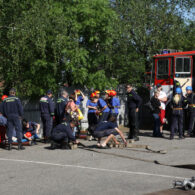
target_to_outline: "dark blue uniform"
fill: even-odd
[[[23,108],[21,102],[19,98],[15,96],[9,96],[8,98],[4,99],[3,104],[3,114],[7,119],[7,129],[8,143],[11,144],[12,142],[12,140],[13,130],[15,126],[16,136],[19,144],[20,142],[21,144],[22,134],[21,118],[23,115]]]
[[[101,98],[99,98],[98,103],[98,107],[101,109],[105,107],[106,106],[107,106],[103,111],[101,116],[100,117],[98,123],[99,121],[99,123],[103,121],[107,121],[110,113],[110,110],[107,105],[105,101]]]
[[[64,123],[57,125],[53,130],[51,135],[51,139],[57,142],[68,141],[75,141],[76,139],[74,135],[73,136],[73,132],[72,128],[71,128],[69,123],[64,122]]]
[[[116,123],[105,121],[103,121],[99,123],[98,124],[94,130],[93,134],[95,138],[96,137],[99,138],[108,136],[112,134],[115,135],[119,134],[118,133],[115,129],[117,127]]]
[[[65,112],[65,108],[68,101],[66,97],[65,99],[62,95],[61,97],[57,99],[56,110],[57,119],[58,123],[64,122],[62,121],[65,120],[66,117]]]
[[[25,127],[23,127],[23,134],[27,134],[25,133],[29,132],[33,135],[36,134],[37,123],[35,122],[30,121],[28,122],[29,124],[29,128]]]
[[[170,138],[173,139],[174,137],[175,130],[178,130],[179,132],[179,137],[182,138],[183,132],[183,107],[186,106],[185,100],[183,96],[181,94],[180,99],[177,104],[174,99],[175,95],[172,99],[170,103],[171,109],[172,107],[172,116],[171,129],[171,133]]]
[[[130,93],[127,93],[127,102],[128,112],[129,126],[130,130],[129,128],[129,134],[128,138],[131,139],[133,139],[137,137],[139,133],[138,120],[138,112],[136,112],[136,109],[139,108],[142,102],[142,101],[139,95],[137,95],[137,93],[133,90],[132,89]]]
[[[43,124],[43,135],[45,139],[46,137],[46,139],[50,137],[51,133],[52,125],[52,116],[54,116],[54,103],[51,98],[47,97],[49,96],[45,96],[40,99],[40,105],[39,103],[41,113],[41,117]]]
[[[188,110],[188,115],[189,117],[188,118],[189,120],[188,125],[189,123],[188,128],[188,135],[191,136],[195,135],[195,132],[192,131],[194,131],[195,115],[195,94],[193,93],[192,93],[188,95],[187,96],[186,100],[187,98]]]

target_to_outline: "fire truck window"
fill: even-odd
[[[160,59],[158,60],[157,73],[157,78],[160,79],[165,79],[169,77],[169,63],[168,59]]]
[[[190,59],[188,58],[184,58],[184,72],[191,72],[190,69]]]
[[[190,62],[190,58],[177,58],[176,61],[176,71],[174,72],[184,74],[189,74],[191,72],[190,68],[191,70]]]

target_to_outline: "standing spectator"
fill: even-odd
[[[89,125],[88,129],[90,134],[92,134],[92,130],[91,132],[92,127],[96,125],[97,123],[97,117],[96,112],[98,108],[96,107],[98,106],[97,102],[98,100],[95,93],[93,93],[90,95],[90,99],[87,102],[86,106],[88,109],[88,125]]]
[[[65,121],[66,117],[65,112],[65,108],[67,104],[68,101],[67,96],[68,98],[68,93],[64,90],[61,91],[61,96],[57,99],[56,110],[57,124],[59,124],[64,121]]]
[[[195,95],[192,91],[192,87],[191,86],[187,86],[186,89],[186,97],[188,105],[188,113],[189,119],[188,128],[188,132],[186,136],[187,137],[191,137],[195,135],[194,129],[195,117]]]
[[[181,88],[176,88],[175,94],[172,99],[171,102],[172,114],[171,131],[170,139],[172,140],[174,137],[175,130],[176,128],[179,132],[179,138],[181,139],[185,138],[183,136],[183,108],[186,104],[185,103],[184,97],[182,96],[182,92]]]
[[[167,96],[166,94],[162,89],[162,88],[161,84],[157,84],[157,87],[156,85],[158,92],[159,90],[159,95],[158,99],[159,99],[161,103],[161,107],[159,115],[160,119],[160,131],[162,135],[163,133],[163,126],[165,123],[166,122],[165,115],[166,104],[165,104],[167,100]]]
[[[134,139],[135,141],[139,141],[139,136],[138,138],[139,131],[138,116],[139,108],[142,102],[141,98],[140,97],[133,89],[133,88],[131,84],[129,84],[126,86],[127,96],[127,104],[128,110],[129,128],[129,132],[128,139]]]
[[[54,103],[52,99],[52,97],[53,95],[51,90],[48,90],[46,96],[45,96],[40,99],[40,102],[39,107],[40,105],[41,118],[43,125],[43,135],[45,143],[47,143],[49,142],[50,134],[51,136],[52,124],[52,118],[54,115]]]
[[[160,131],[160,119],[159,115],[161,107],[161,104],[159,98],[158,100],[159,95],[159,91],[157,89],[154,93],[154,95],[151,99],[151,104],[153,108],[152,114],[154,119],[154,126],[153,133],[153,137],[163,137]]]
[[[109,117],[110,111],[110,110],[107,105],[105,101],[101,98],[100,97],[100,91],[97,90],[93,93],[95,93],[97,98],[98,98],[98,104],[99,118],[98,123],[103,121],[107,121]]]
[[[23,108],[20,100],[17,96],[16,98],[16,91],[13,87],[9,92],[9,96],[3,100],[3,114],[7,119],[7,127],[8,145],[8,150],[11,150],[12,148],[12,141],[13,129],[15,128],[17,140],[18,142],[18,150],[23,150],[25,149],[23,145],[22,147],[22,132],[21,119],[23,115]]]
[[[75,103],[78,107],[78,109],[81,103],[84,99],[85,97],[81,90],[75,90],[74,94],[75,92]]]

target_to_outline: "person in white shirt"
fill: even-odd
[[[167,96],[165,92],[161,90],[163,89],[162,88],[161,84],[157,84],[157,87],[156,85],[158,92],[159,90],[159,95],[158,99],[160,100],[161,104],[161,109],[159,114],[161,126],[160,124],[160,131],[162,134],[163,130],[163,125],[164,125],[166,120],[165,117],[165,112],[166,104],[165,104],[167,100]]]

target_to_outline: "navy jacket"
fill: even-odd
[[[3,102],[3,115],[6,117],[14,116],[18,116],[22,117],[23,115],[23,108],[21,102],[19,98],[15,96],[8,96],[8,98],[5,98]]]
[[[127,103],[128,109],[132,109],[139,108],[142,102],[142,100],[138,94],[133,90],[129,93],[127,93]]]
[[[0,105],[0,113],[3,114],[3,102],[1,102]]]
[[[65,108],[68,101],[67,98],[61,97],[57,99],[56,110],[57,117],[60,119],[63,119],[65,116]]]
[[[195,94],[193,93],[192,93],[188,95],[187,96],[186,100],[188,104],[195,104]],[[195,111],[195,107],[193,106],[188,106],[188,110],[189,112],[193,112],[194,114]]]
[[[47,97],[49,96],[45,96],[40,99],[40,104],[39,104],[41,115],[49,115],[54,116],[54,103],[51,98]]]
[[[71,128],[69,123],[63,122],[65,123],[62,123],[58,125],[53,129],[52,134],[53,135],[60,133],[64,133],[65,137],[66,137],[70,140],[75,141],[76,139],[74,135],[73,136],[73,132],[72,128]]]
[[[99,123],[98,123],[95,129],[93,130],[96,131],[101,131],[109,129],[113,129],[117,127],[117,124],[112,122],[104,121]]]
[[[174,95],[170,103],[171,108],[173,109],[172,114],[174,115],[178,115],[184,111],[182,110],[174,110],[174,108],[184,108],[187,104],[187,102],[186,102],[184,97],[181,95],[181,97],[178,103],[176,105],[176,101],[175,103],[174,98],[175,97]]]

